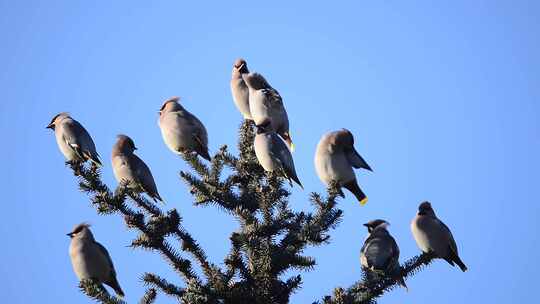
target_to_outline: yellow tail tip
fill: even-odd
[[[295,148],[295,147],[294,143],[290,142],[290,148],[291,152],[294,152]]]
[[[368,199],[366,196],[364,199],[360,200],[360,205],[364,206],[367,202],[368,200]]]

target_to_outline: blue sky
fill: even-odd
[[[110,151],[117,133],[129,134],[138,146],[138,154],[151,168],[168,207],[176,207],[184,217],[186,227],[199,241],[213,261],[219,263],[229,249],[228,234],[237,227],[234,219],[212,208],[197,208],[177,172],[188,167],[164,146],[157,124],[157,112],[163,100],[174,95],[182,96],[183,104],[207,125],[211,152],[226,144],[234,148],[241,117],[232,103],[229,87],[231,65],[236,57],[246,57],[251,69],[263,73],[284,98],[296,147],[295,164],[306,191],[294,189],[291,203],[295,210],[309,210],[308,192],[325,190],[315,174],[312,157],[321,134],[345,126],[355,134],[357,148],[375,171],[356,173],[370,201],[362,208],[349,195],[338,204],[345,211],[344,222],[334,231],[331,245],[308,250],[319,262],[314,270],[304,275],[304,288],[292,297],[291,303],[310,303],[339,286],[347,287],[360,278],[359,251],[367,231],[360,224],[378,217],[390,221],[390,230],[400,246],[402,260],[419,253],[408,226],[420,201],[430,199],[438,214],[452,230],[469,271],[464,273],[440,260],[407,282],[411,291],[394,290],[381,299],[380,303],[481,303],[534,302],[538,281],[533,274],[540,272],[538,257],[539,206],[538,201],[540,85],[540,5],[532,1],[417,1],[408,4],[398,1],[305,2],[292,5],[288,2],[202,2],[181,5],[178,1],[133,2],[85,1],[0,1],[0,110],[4,146],[0,151],[4,172],[1,176],[4,216],[0,224],[4,244],[0,269],[1,296],[12,303],[89,303],[79,291],[68,255],[69,240],[65,235],[77,222],[90,221],[96,238],[109,249],[129,302],[136,302],[144,291],[138,277],[145,271],[153,271],[180,282],[157,255],[126,248],[134,234],[126,229],[118,216],[97,216],[84,194],[80,193],[46,124],[57,112],[68,111],[89,130],[105,163],[103,179],[112,187],[116,186],[110,166]],[[170,299],[160,295],[158,303],[171,303]]]

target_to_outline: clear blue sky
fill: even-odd
[[[228,235],[237,225],[231,217],[211,208],[197,208],[177,172],[187,166],[164,146],[157,124],[157,112],[163,100],[174,95],[182,96],[185,106],[207,124],[212,152],[224,143],[234,147],[241,117],[232,102],[229,86],[231,65],[236,57],[246,57],[251,69],[263,73],[284,98],[297,148],[294,154],[297,170],[306,190],[293,190],[292,205],[297,210],[309,210],[308,192],[324,190],[314,171],[313,154],[322,133],[346,126],[356,135],[356,146],[375,171],[356,173],[371,201],[362,208],[349,195],[339,204],[345,213],[344,222],[334,231],[331,245],[308,250],[319,261],[315,270],[304,275],[304,288],[293,296],[291,303],[310,303],[338,286],[348,286],[360,278],[359,251],[367,231],[360,224],[375,218],[388,219],[404,259],[419,253],[408,226],[420,201],[430,200],[439,215],[452,230],[470,272],[463,273],[440,260],[407,282],[411,291],[394,290],[379,303],[482,303],[535,302],[539,268],[538,257],[540,144],[539,140],[540,88],[540,5],[534,1],[428,1],[361,1],[294,4],[227,1],[181,4],[177,1],[129,2],[112,4],[108,1],[0,1],[0,124],[3,146],[0,153],[4,173],[0,177],[3,210],[0,282],[3,299],[13,303],[90,303],[78,290],[68,255],[69,240],[64,234],[82,220],[92,223],[95,237],[109,249],[129,302],[136,302],[144,292],[138,276],[150,270],[179,282],[156,254],[126,248],[134,234],[126,229],[118,216],[97,216],[85,195],[79,192],[50,131],[44,128],[54,114],[67,110],[89,130],[104,161],[104,181],[115,188],[109,155],[117,133],[130,134],[139,148],[138,154],[151,168],[168,207],[178,207],[190,232],[198,239],[214,262],[221,262],[229,247]],[[160,295],[158,303],[171,303],[170,299]]]

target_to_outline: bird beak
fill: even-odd
[[[73,232],[69,232],[71,233],[65,234],[71,238],[73,237]]]
[[[48,125],[47,124],[46,129],[53,129],[54,127],[54,125],[52,123]]]
[[[369,228],[369,224],[367,223],[366,223],[364,224],[362,225]]]
[[[136,147],[134,147],[134,150],[138,150],[138,148]]]

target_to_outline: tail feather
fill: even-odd
[[[122,297],[126,296],[125,295],[118,282],[115,276],[113,276],[112,280],[108,282],[105,282],[105,284],[106,284],[112,288],[118,296]]]
[[[460,269],[464,272],[468,269],[466,265],[462,262],[458,255],[450,249],[449,252],[449,256],[442,258],[446,261],[452,266],[454,266],[457,264]]]
[[[292,177],[291,175],[291,179],[297,183],[303,191],[304,188],[299,179],[296,175],[295,173]]]
[[[201,147],[203,148],[199,149],[196,151],[200,156],[209,161],[211,161],[211,157],[209,153],[207,148]]]
[[[467,267],[459,257],[456,253],[453,260],[454,260],[454,261],[459,267],[463,272],[467,271]]]
[[[102,164],[97,153],[85,152],[84,155],[85,156],[87,160],[89,160],[98,166],[102,167]]]
[[[358,185],[356,180],[354,180],[352,181],[347,183],[342,186],[344,187],[352,193],[360,203],[361,205],[365,205],[367,202],[367,197]]]
[[[164,202],[160,195],[159,196],[159,192],[158,194],[157,192],[153,194],[152,197],[155,202],[160,201],[161,203],[165,203]]]
[[[290,170],[286,168],[282,168],[285,170],[283,170],[286,178],[292,180],[302,188],[300,189],[304,189],[303,186],[300,181],[294,169]]]
[[[408,291],[408,286],[407,286],[403,277],[401,277],[397,279],[398,284],[406,289],[407,293]]]

